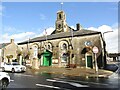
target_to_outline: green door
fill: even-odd
[[[44,55],[43,62],[43,66],[49,66],[49,61],[47,57],[45,56]]]
[[[87,56],[87,67],[93,68],[92,57],[93,56]]]
[[[43,54],[43,66],[51,66],[52,64],[52,53],[49,51],[45,51]]]

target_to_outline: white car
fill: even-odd
[[[10,77],[8,73],[4,72],[0,72],[0,88],[3,90],[4,89],[9,85],[10,81]]]
[[[2,71],[6,71],[17,72],[22,72],[26,71],[26,67],[23,65],[18,64],[18,62],[11,62],[13,63],[8,64],[10,63],[5,63],[1,65],[2,69]]]

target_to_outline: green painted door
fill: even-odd
[[[87,56],[87,67],[93,68],[92,57],[93,56]]]
[[[52,56],[51,52],[47,51],[43,53],[43,66],[51,66],[52,64]]]
[[[43,66],[49,66],[49,61],[47,57],[45,55],[43,61]]]

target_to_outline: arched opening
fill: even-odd
[[[91,48],[92,47],[87,47],[83,48],[83,49],[81,53],[82,54],[86,55],[85,56],[85,62],[86,68],[93,68],[93,64],[94,60],[93,55]]]
[[[52,64],[52,52],[48,51],[50,50],[46,50],[41,54],[43,55],[43,59],[42,66],[51,66]]]
[[[61,14],[59,14],[59,19],[61,19]]]
[[[38,57],[38,47],[37,46],[33,46],[34,54],[33,52],[33,57],[36,58]]]
[[[66,41],[61,41],[59,44],[59,65],[62,67],[66,67],[68,64],[68,42]]]
[[[93,68],[93,60],[92,53],[87,52],[85,55],[86,64],[86,68]]]

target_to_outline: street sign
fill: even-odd
[[[93,49],[94,54],[95,52],[94,58],[95,56],[95,70],[98,75],[98,70],[97,59],[96,54],[99,52],[98,47],[94,46]]]
[[[98,47],[94,46],[93,49],[93,51],[95,54],[98,53],[99,49],[98,51]]]
[[[90,41],[85,41],[84,45],[85,43],[85,46],[91,46],[92,44],[92,42]]]

